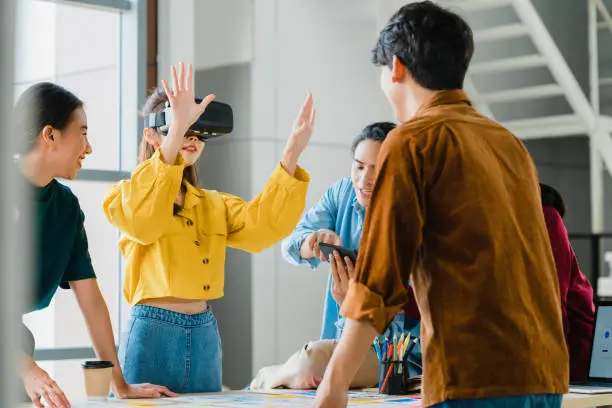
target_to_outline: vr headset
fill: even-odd
[[[199,140],[204,141],[231,133],[233,129],[233,112],[231,106],[222,102],[212,101],[207,107],[203,114],[191,126],[185,136],[196,136]],[[172,110],[167,102],[165,107],[161,112],[153,113],[144,119],[144,124],[145,128],[154,128],[159,132],[166,135],[173,120]],[[200,103],[203,99],[195,98],[196,103]]]

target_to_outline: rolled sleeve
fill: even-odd
[[[321,261],[317,258],[305,259],[301,257],[300,250],[301,246],[304,241],[312,232],[302,232],[300,233],[294,233],[283,241],[282,246],[282,250],[283,258],[288,262],[295,265],[309,265],[314,270],[320,265]]]
[[[380,334],[384,333],[390,323],[397,314],[402,309],[402,304],[386,306],[383,297],[379,294],[373,292],[364,284],[353,281],[351,281],[344,301],[341,308],[341,313],[344,318],[348,318],[356,320],[370,320]]]
[[[300,249],[303,242],[310,234],[323,229],[333,230],[335,225],[338,205],[337,206],[338,192],[337,194],[338,185],[333,185],[327,191],[311,209],[305,213],[303,217],[289,237],[284,240],[281,247],[284,259],[288,262],[295,265],[309,265],[313,270],[319,267],[321,262],[318,258],[314,257],[310,259],[303,259],[300,253]]]
[[[234,248],[253,253],[259,252],[280,241],[289,235],[298,223],[305,206],[306,196],[310,178],[307,172],[298,166],[292,177],[282,166],[278,165],[257,197],[248,202],[238,197],[223,193],[222,195],[226,208],[228,227],[228,245]]]
[[[275,183],[285,186],[287,188],[295,187],[296,188],[303,188],[305,182],[307,184],[310,182],[310,177],[307,171],[297,165],[293,176],[290,175],[281,164],[278,164],[276,168],[270,177],[269,181]]]

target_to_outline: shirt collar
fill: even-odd
[[[353,191],[354,193],[351,199],[351,203],[354,210],[360,213],[363,213],[365,210],[365,208],[358,202],[356,193],[355,192],[353,187]]]
[[[185,180],[182,184],[185,186],[186,190],[183,208],[184,209],[192,208],[199,203],[204,195],[203,191],[200,189],[195,187]]]
[[[414,117],[423,116],[429,111],[433,109],[437,108],[443,105],[464,104],[471,106],[471,102],[465,92],[460,89],[455,90],[447,90],[437,91],[429,101],[421,105],[417,110]]]

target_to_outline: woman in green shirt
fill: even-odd
[[[109,313],[99,288],[91,262],[84,224],[84,216],[77,198],[68,187],[58,182],[55,178],[74,179],[84,160],[92,151],[87,136],[87,120],[82,101],[65,89],[51,83],[39,83],[27,89],[17,102],[14,114],[18,131],[25,137],[26,145],[23,153],[18,160],[19,169],[33,191],[32,222],[34,246],[34,278],[32,287],[30,311],[43,309],[47,307],[59,287],[73,290],[84,317],[98,358],[113,362],[112,391],[120,398],[143,398],[175,395],[164,387],[147,384],[131,385],[126,383],[118,361]],[[42,398],[50,408],[67,408],[71,406],[60,387],[32,360],[33,340],[30,333],[30,344],[25,346],[20,374],[27,393],[36,407],[42,407]],[[17,213],[17,223],[21,216]]]

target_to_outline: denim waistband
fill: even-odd
[[[134,318],[145,318],[158,320],[164,322],[187,327],[192,327],[205,325],[215,321],[215,317],[210,306],[208,308],[205,312],[197,314],[184,314],[169,310],[147,305],[134,305],[132,309],[131,316]]]

